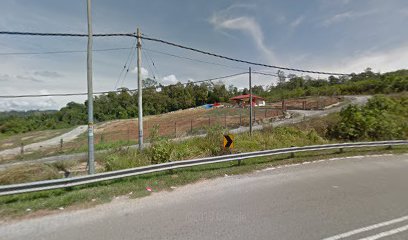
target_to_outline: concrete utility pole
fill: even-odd
[[[93,95],[92,72],[92,33],[92,29],[91,6],[91,0],[87,0],[87,10],[88,30],[88,34],[87,57],[87,79],[88,101],[88,165],[88,174],[95,174],[94,157],[94,146],[93,111]]]
[[[138,130],[139,136],[138,140],[139,150],[143,150],[143,119],[142,98],[142,86],[141,65],[141,34],[139,28],[137,28],[137,64],[138,84]]]
[[[253,114],[253,109],[252,92],[252,88],[251,71],[251,67],[249,67],[249,96],[250,96],[249,100],[250,108],[249,106],[250,112],[250,135],[252,135],[252,131],[253,119],[252,120]]]

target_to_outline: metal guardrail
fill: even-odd
[[[363,142],[318,145],[267,150],[234,154],[180,161],[170,162],[159,164],[140,167],[101,173],[90,175],[77,177],[26,183],[0,186],[0,196],[25,193],[70,187],[98,182],[140,175],[168,170],[195,166],[232,161],[238,161],[251,158],[262,157],[283,154],[310,151],[351,148],[387,146],[405,145],[408,144],[408,140],[395,140],[391,141]]]

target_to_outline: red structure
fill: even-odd
[[[236,103],[236,104],[240,106],[244,106],[249,105],[250,99],[250,95],[248,94],[244,95],[241,95],[230,98],[230,101],[232,101]],[[265,99],[259,96],[253,95],[252,96],[252,102],[253,106],[265,106]]]

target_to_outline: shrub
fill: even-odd
[[[328,136],[332,138],[355,141],[356,140],[383,140],[407,138],[408,136],[408,107],[405,102],[405,98],[397,99],[380,95],[381,96],[376,96],[369,100],[367,104],[364,106],[351,105],[343,109],[340,113],[340,121],[328,129]]]
[[[147,153],[151,163],[154,164],[167,162],[172,160],[171,159],[172,153],[174,148],[174,144],[167,139],[162,139],[149,146],[151,147],[146,150],[146,154]]]

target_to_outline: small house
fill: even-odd
[[[246,95],[241,95],[230,98],[230,101],[234,102],[235,104],[243,107],[248,106],[249,106],[250,99],[250,95],[248,94],[244,94]],[[252,102],[253,106],[265,106],[265,99],[259,96],[253,95],[252,93]]]

